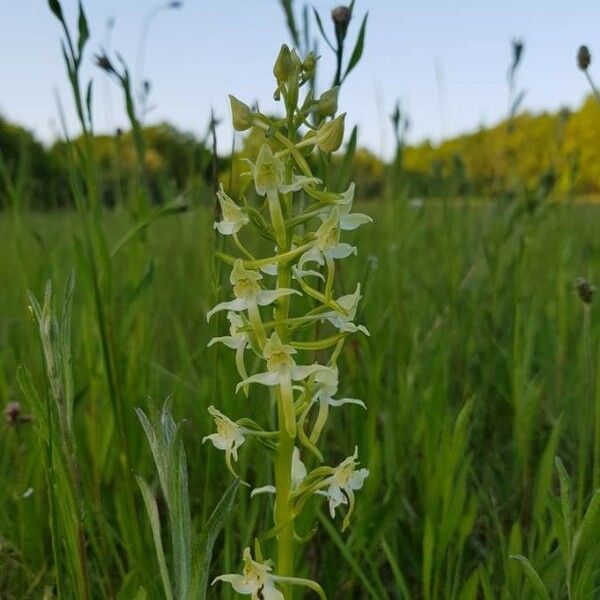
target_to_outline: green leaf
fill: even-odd
[[[358,63],[361,58],[363,53],[365,40],[367,19],[368,19],[368,12],[364,17],[361,25],[356,43],[348,64],[345,71],[341,81],[343,82],[345,79]]]
[[[600,559],[598,548],[598,542],[600,539],[600,489],[594,493],[583,518],[582,522],[573,539],[572,549],[573,563],[573,578],[576,579],[578,573],[588,561]]]
[[[560,438],[562,422],[560,417],[556,422],[549,437],[538,465],[535,486],[535,491],[533,495],[533,506],[532,513],[534,521],[538,522],[543,518],[548,502],[549,495],[551,488],[552,477],[553,473],[552,464]]]
[[[286,18],[287,26],[291,37],[295,46],[299,48],[299,36],[294,14],[292,0],[280,0],[280,3],[284,11]]]
[[[367,598],[380,598],[360,563],[356,560],[348,547],[329,518],[324,515],[319,508],[317,514],[319,521],[330,537],[333,542],[337,547],[344,559],[361,582],[368,594]]]
[[[50,9],[59,21],[63,22],[63,15],[61,6],[59,0],[48,0],[48,4]]]
[[[47,443],[49,439],[49,434],[47,418],[47,410],[34,385],[32,376],[30,371],[26,366],[21,364],[17,369],[17,381],[22,393],[35,416],[35,423],[42,438]]]
[[[337,173],[336,184],[336,189],[346,189],[349,183],[351,177],[357,142],[357,128],[356,125],[353,129],[346,147],[346,151],[343,159],[340,165],[336,169]]]
[[[190,597],[204,599],[206,594],[211,561],[214,544],[225,522],[233,507],[235,498],[240,484],[240,479],[236,479],[227,489],[219,501],[203,528],[194,550],[194,559],[192,577],[192,583],[190,591]]]
[[[159,568],[165,594],[166,600],[173,600],[173,593],[162,542],[160,522],[157,503],[147,482],[141,477],[136,475],[136,479],[142,494],[147,513],[150,521],[156,553],[159,565]]]
[[[83,7],[81,2],[79,2],[78,33],[79,31],[78,45],[79,59],[86,43],[90,36],[89,29],[87,21]]]
[[[325,41],[332,51],[336,52],[335,46],[333,46],[325,32],[321,19],[316,9],[313,6],[313,11],[318,28]]]
[[[532,587],[533,590],[538,600],[551,600],[548,592],[542,580],[537,572],[526,557],[522,555],[512,555],[508,558],[518,561],[522,568],[524,573]]]
[[[561,459],[557,456],[555,459],[555,463],[559,474],[560,492],[560,500],[561,508],[564,524],[564,529],[566,534],[567,548],[565,549],[567,554],[567,560],[570,564],[572,555],[571,548],[571,543],[573,524],[573,514],[571,500],[571,492],[570,479],[568,474]]]

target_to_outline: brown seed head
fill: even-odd
[[[19,402],[14,401],[8,403],[5,408],[4,413],[5,420],[8,425],[13,426],[19,422],[21,414],[21,407]]]
[[[589,66],[591,62],[591,55],[589,50],[587,46],[583,45],[579,47],[577,54],[577,62],[578,66],[582,71],[586,71]]]
[[[350,8],[346,6],[340,5],[332,10],[331,17],[334,23],[336,35],[339,43],[344,40],[347,30],[349,24],[352,16],[352,12]]]
[[[592,303],[594,295],[596,288],[586,280],[580,277],[576,281],[576,290],[578,294],[580,299],[583,303],[588,305]]]

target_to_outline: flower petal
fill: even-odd
[[[268,386],[273,386],[279,384],[280,380],[280,377],[278,373],[268,371],[268,372],[259,373],[251,376],[244,380],[239,383],[236,387],[236,394],[242,386],[247,385],[253,383],[257,383]]]
[[[247,342],[243,336],[224,336],[212,338],[208,343],[207,346],[208,348],[216,343],[222,343],[229,348],[236,350],[240,347],[244,348]]]
[[[219,303],[214,307],[207,313],[207,321],[217,312],[225,310],[229,310],[233,311],[238,312],[247,308],[247,301],[242,298],[237,298],[231,301]]]
[[[331,369],[322,365],[316,363],[314,364],[305,366],[301,365],[295,365],[291,370],[291,378],[295,381],[302,380],[319,371],[326,371]]]
[[[365,404],[362,400],[350,398],[345,398],[336,400],[331,398],[327,400],[330,406],[338,407],[347,404],[352,404],[360,406],[365,409],[367,408]]]
[[[301,295],[299,291],[289,288],[279,288],[274,290],[261,290],[257,295],[257,302],[260,306],[264,306],[268,305],[272,303],[277,299],[281,297],[290,295],[295,294]]]
[[[243,575],[235,574],[227,574],[216,577],[213,581],[211,585],[213,585],[220,580],[231,584],[234,590],[239,593],[245,595],[249,595],[256,591],[256,586],[255,582],[247,580]]]
[[[348,231],[353,230],[364,224],[373,222],[373,220],[371,217],[365,214],[357,213],[352,214],[344,215],[340,217],[340,229]]]
[[[332,258],[337,259],[342,259],[347,257],[353,254],[356,255],[357,253],[357,248],[346,243],[341,243],[325,251],[329,253]]]
[[[258,494],[267,493],[274,494],[276,493],[276,489],[275,487],[271,485],[266,485],[268,486],[265,486],[253,489],[251,493],[251,497],[253,497]]]

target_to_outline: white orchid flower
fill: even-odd
[[[355,186],[354,182],[352,182],[346,191],[340,195],[340,199],[336,204],[338,207],[340,215],[340,229],[347,231],[353,230],[366,223],[370,223],[374,220],[370,216],[360,213],[351,213],[354,198]]]
[[[215,448],[225,451],[225,457],[227,466],[231,473],[237,477],[232,465],[231,460],[237,461],[238,457],[237,450],[245,441],[244,435],[248,431],[240,426],[213,406],[209,406],[208,411],[215,421],[217,432],[213,434],[205,436],[201,442],[204,443],[210,440]]]
[[[259,196],[264,196],[274,192],[285,193],[294,192],[311,185],[317,185],[323,182],[318,178],[301,175],[294,175],[291,183],[285,183],[285,166],[282,160],[275,155],[268,144],[263,144],[260,150],[255,163],[247,159],[245,160],[251,165],[251,170],[249,174],[253,177],[256,191]]]
[[[256,163],[247,160],[251,166],[250,174],[253,178],[256,191],[259,196],[266,196],[277,243],[280,248],[286,247],[286,227],[279,199],[279,193],[289,193],[312,184],[321,183],[317,178],[304,176],[294,176],[291,182],[285,182],[285,166],[282,160],[275,155],[268,144],[263,144],[257,158]]]
[[[295,437],[296,427],[292,383],[294,381],[300,381],[317,372],[331,370],[317,363],[305,366],[297,365],[292,357],[297,352],[291,345],[283,344],[277,333],[273,332],[265,344],[263,350],[263,356],[267,363],[267,371],[250,376],[238,384],[236,390],[245,385],[256,383],[268,386],[280,385],[282,406],[286,421],[286,427],[291,437]]]
[[[302,272],[306,263],[311,262],[315,262],[322,266],[326,262],[330,262],[334,259],[341,259],[357,253],[357,248],[346,243],[340,243],[340,213],[339,209],[336,205],[331,211],[329,215],[322,223],[317,230],[315,239],[312,248],[303,254],[300,258],[298,264],[298,270]]]
[[[251,600],[285,600],[283,593],[276,588],[276,584],[285,584],[289,585],[307,587],[316,592],[321,600],[327,600],[321,587],[315,582],[308,579],[276,575],[272,573],[271,561],[260,562],[253,559],[250,548],[245,548],[243,555],[244,566],[241,574],[227,574],[216,577],[211,585],[221,581],[229,583],[238,594],[251,596]]]
[[[262,290],[258,282],[262,279],[262,275],[257,271],[244,268],[242,259],[237,259],[234,264],[230,277],[230,281],[233,287],[235,299],[231,301],[219,303],[207,313],[207,321],[217,312],[225,310],[239,312],[243,310],[247,310],[249,319],[253,327],[260,318],[258,311],[258,306],[265,306],[271,304],[280,297],[287,296],[293,294],[300,294],[297,290],[286,288],[281,288],[273,290]]]
[[[212,585],[219,581],[230,583],[234,590],[238,593],[244,595],[250,595],[252,600],[285,600],[283,595],[275,586],[275,577],[271,574],[272,568],[268,562],[264,563],[253,560],[250,549],[246,548],[243,553],[244,567],[241,575],[237,574],[227,574],[219,576],[213,580]]]
[[[218,230],[222,235],[231,235],[235,234],[245,225],[249,222],[249,218],[245,211],[234,202],[225,192],[221,183],[220,190],[216,193],[221,207],[222,221],[214,223],[214,228]]]
[[[229,348],[235,350],[235,358],[237,369],[243,380],[248,377],[244,362],[244,351],[249,345],[249,341],[247,333],[241,330],[244,326],[244,322],[240,315],[233,311],[229,311],[227,317],[230,323],[230,335],[212,338],[207,345],[209,347],[216,343],[222,343]]]
[[[355,446],[354,454],[346,459],[335,468],[333,473],[326,481],[328,484],[328,490],[318,492],[319,494],[327,496],[329,500],[329,506],[331,517],[335,518],[335,511],[338,506],[348,504],[349,508],[343,522],[342,531],[348,526],[351,515],[354,509],[355,501],[354,491],[359,490],[363,487],[364,481],[369,475],[368,469],[364,468],[356,469],[358,462],[358,450]]]
[[[338,369],[336,367],[328,371],[318,372],[315,376],[315,382],[319,387],[312,399],[309,407],[316,403],[320,404],[317,417],[310,436],[311,443],[316,444],[321,433],[326,423],[329,412],[329,407],[338,407],[347,404],[354,404],[366,409],[365,403],[359,399],[349,398],[336,399],[332,398],[337,394],[339,382],[338,377]]]
[[[369,337],[370,333],[364,325],[357,325],[353,323],[361,297],[361,287],[359,282],[354,293],[342,296],[337,300],[337,304],[347,312],[345,314],[339,311],[335,311],[326,313],[324,318],[328,321],[341,332],[347,332],[352,333],[360,331]]]
[[[292,491],[296,490],[304,480],[307,474],[307,469],[300,457],[300,453],[298,448],[294,446],[292,460],[291,483],[291,487]],[[251,493],[252,497],[258,494],[267,493],[276,494],[276,488],[271,485],[255,488]]]

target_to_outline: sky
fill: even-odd
[[[508,102],[506,75],[511,56],[511,39],[522,38],[526,45],[516,85],[527,90],[522,108],[533,111],[555,110],[563,106],[577,107],[588,92],[587,81],[576,67],[575,56],[579,44],[588,44],[592,53],[591,72],[600,74],[600,65],[594,63],[595,51],[600,58],[600,3],[593,0],[358,0],[348,36],[352,43],[364,12],[370,13],[364,57],[343,86],[339,108],[348,113],[347,123],[359,125],[360,144],[383,156],[389,156],[394,142],[388,118],[398,98],[411,121],[408,141],[415,144],[425,139],[439,140],[497,122],[506,115]],[[278,0],[184,0],[181,9],[160,11],[151,19],[147,16],[162,3],[146,0],[84,0],[92,35],[84,61],[84,78],[94,78],[95,127],[100,132],[127,126],[117,86],[93,65],[93,55],[102,45],[113,53],[118,51],[131,67],[136,82],[147,78],[153,83],[147,123],[165,120],[186,131],[204,136],[211,106],[222,120],[218,130],[223,149],[230,146],[231,132],[227,94],[232,93],[249,104],[256,100],[264,111],[274,110],[272,66],[281,43],[290,41]],[[57,97],[63,106],[70,135],[78,132],[60,49],[61,32],[45,0],[0,0],[0,114],[30,129],[46,143],[60,135]],[[320,90],[330,87],[335,61],[329,47],[320,42]],[[329,14],[336,2],[316,0],[311,4],[319,11],[327,28],[331,28]],[[72,25],[76,25],[76,0],[61,0]],[[140,52],[140,36],[148,22],[145,52]],[[298,11],[304,0],[294,0]],[[115,27],[106,28],[112,18]]]

